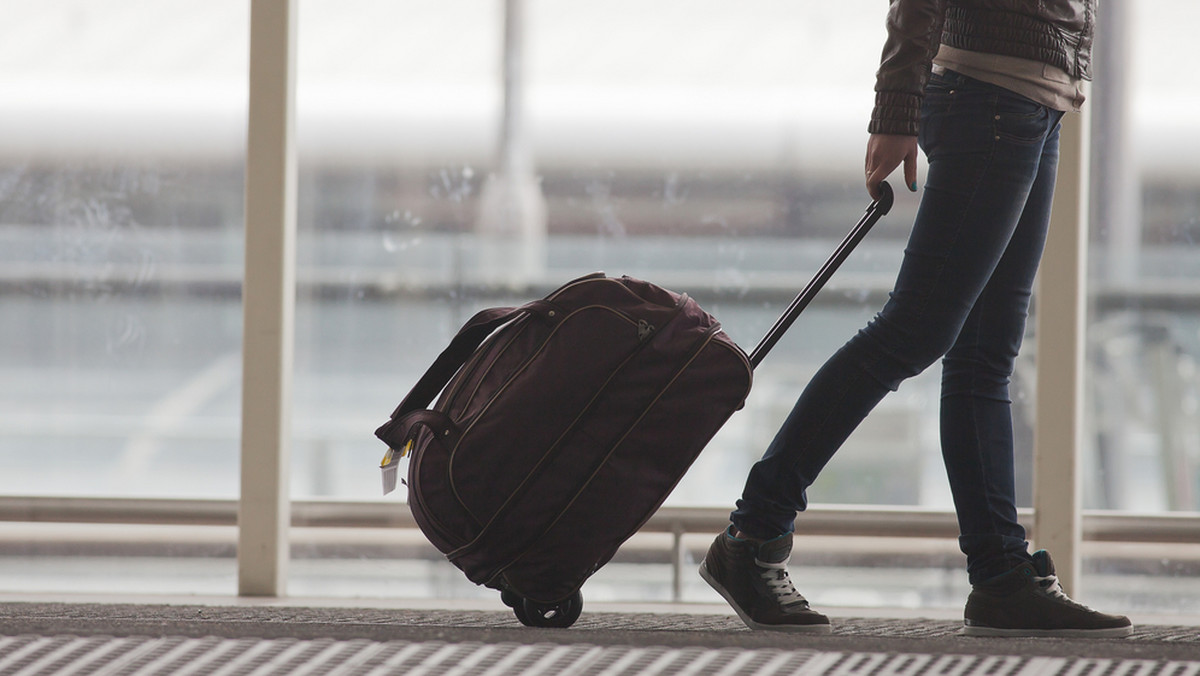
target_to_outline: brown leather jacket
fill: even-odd
[[[923,91],[929,76],[932,60],[941,43],[963,49],[1032,59],[1062,68],[1075,77],[1091,80],[1091,51],[1094,29],[1096,0],[891,0],[887,21],[888,36],[877,75],[875,106],[868,130],[872,133],[916,135]]]

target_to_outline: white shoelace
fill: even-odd
[[[779,563],[768,563],[756,559],[755,564],[764,569],[760,574],[761,578],[765,581],[769,590],[777,599],[781,607],[785,608],[799,604],[807,606],[808,602],[795,588],[786,569],[786,561]]]
[[[1071,605],[1081,609],[1090,611],[1090,608],[1070,598],[1063,589],[1056,575],[1050,575],[1046,576],[1034,576],[1033,579],[1049,595],[1060,601]]]

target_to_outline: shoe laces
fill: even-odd
[[[1058,601],[1065,603],[1082,610],[1092,611],[1088,607],[1070,598],[1063,589],[1056,575],[1051,574],[1044,576],[1033,576],[1033,581],[1039,585],[1044,591],[1048,595]]]
[[[788,608],[794,606],[808,607],[808,602],[795,588],[786,569],[786,562],[776,563],[764,562],[756,559],[755,564],[763,569],[760,574],[768,589],[782,608]]]

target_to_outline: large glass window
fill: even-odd
[[[1200,511],[1200,398],[1197,361],[1200,356],[1200,317],[1196,237],[1200,220],[1200,166],[1193,159],[1200,119],[1195,113],[1200,81],[1193,69],[1181,67],[1187,38],[1183,25],[1200,14],[1192,3],[1104,3],[1101,20],[1107,19],[1097,41],[1097,66],[1102,75],[1094,89],[1092,215],[1091,324],[1089,328],[1089,391],[1092,397],[1086,505],[1098,508],[1141,512]]]
[[[537,298],[568,279],[597,270],[646,278],[696,298],[749,351],[868,203],[860,175],[885,11],[873,0],[820,3],[689,0],[525,0],[299,0],[298,58],[299,231],[292,496],[304,500],[378,500],[380,444],[371,435],[472,311]],[[7,34],[0,49],[0,337],[0,495],[237,498],[248,7],[242,0],[126,2],[0,0]],[[1193,248],[1200,221],[1195,73],[1183,66],[1198,8],[1188,0],[1104,4],[1094,93],[1093,198],[1085,506],[1160,514],[1198,510],[1200,313]],[[917,200],[902,189],[896,206],[762,366],[748,405],[725,426],[670,499],[673,506],[730,507],[745,475],[815,369],[881,306],[896,270]],[[812,487],[813,502],[951,508],[937,443],[938,373],[936,366],[887,397]],[[467,583],[431,557],[399,577],[358,549],[306,532],[300,558],[347,550],[349,561],[297,565],[294,592],[449,596],[467,594]],[[1154,568],[1125,607],[1169,603],[1157,587],[1186,568],[1175,555],[1144,547],[1112,564],[1092,560],[1092,573]],[[1030,335],[1015,378],[1020,502],[1030,506],[1034,342]],[[831,587],[824,603],[960,603],[939,578],[861,597]],[[419,537],[372,534],[388,556],[427,553]],[[661,575],[623,572],[636,586],[613,592],[661,598]],[[911,555],[952,569],[961,565],[951,541]],[[346,581],[357,564],[364,586]],[[217,587],[232,590],[227,566]]]
[[[575,276],[598,270],[641,277],[697,297],[749,351],[869,202],[859,178],[878,50],[884,28],[866,7],[756,2],[750,4],[526,2],[408,3],[403,10],[379,4],[305,0],[301,16],[299,129],[301,150],[301,294],[298,312],[297,495],[361,497],[375,491],[379,447],[366,433],[380,423],[473,310],[537,297]],[[896,265],[915,199],[902,197],[899,206],[757,375],[755,394],[671,498],[674,504],[727,506],[741,487],[729,478],[744,474],[814,368],[877,308]],[[832,469],[819,494],[826,501],[919,504],[940,492],[924,478],[923,455],[936,421],[924,414],[934,402],[925,379],[889,400]],[[385,24],[388,40],[367,38]]]
[[[0,371],[5,385],[0,400],[0,495],[236,497],[240,371],[240,286],[242,251],[242,172],[246,108],[248,16],[244,2],[99,3],[51,0],[44,3],[0,2],[6,28],[0,56],[0,264],[4,280],[0,292]]]
[[[21,498],[236,498],[238,489],[243,191],[249,16],[244,0],[119,2],[0,0],[5,35],[0,45],[0,273],[0,501],[20,515]],[[232,529],[60,523],[0,523],[0,592],[234,593]],[[92,520],[86,508],[74,518]]]
[[[1200,166],[1193,160],[1200,149],[1200,118],[1194,113],[1200,93],[1200,76],[1186,65],[1187,26],[1200,18],[1196,3],[1170,1],[1147,3],[1101,2],[1096,57],[1097,78],[1092,97],[1091,267],[1088,281],[1089,313],[1086,389],[1089,398],[1084,463],[1084,508],[1146,514],[1200,512],[1200,398],[1200,314],[1196,238],[1200,224]],[[1084,562],[1094,581],[1088,589],[1106,589],[1115,607],[1160,612],[1191,612],[1195,609],[1197,544],[1096,545]]]

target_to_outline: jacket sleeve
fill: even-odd
[[[932,60],[940,44],[946,0],[890,0],[887,22],[887,36],[877,74],[875,103],[868,131],[872,133],[914,135],[918,133],[919,117],[924,88],[929,77]]]

